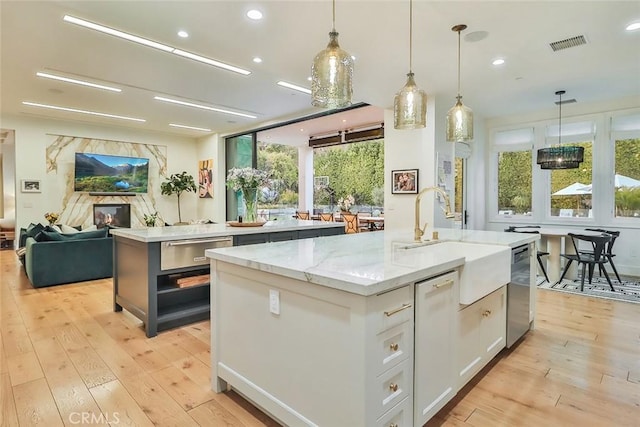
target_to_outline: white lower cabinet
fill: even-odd
[[[456,316],[458,301],[458,272],[452,272],[439,277],[415,283],[415,364],[414,387],[414,425],[421,426],[443,407],[457,392],[455,359],[451,356],[455,353]]]
[[[506,346],[506,285],[472,304],[458,311],[457,332],[457,389],[461,388],[474,376],[494,357]]]

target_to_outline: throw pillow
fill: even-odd
[[[88,232],[98,230],[97,226],[95,224],[79,231],[84,233]],[[107,228],[104,229],[107,230]]]
[[[60,232],[62,233],[69,234],[74,234],[79,232],[79,230],[77,228],[69,226],[65,224],[63,224],[59,227],[61,228]]]
[[[43,230],[44,230],[44,226],[42,224],[38,223],[37,224],[31,223],[27,229],[26,232],[27,237],[34,237]]]
[[[59,241],[76,240],[85,239],[102,238],[107,237],[107,231],[108,231],[105,227],[104,229],[92,230],[87,232],[68,234],[60,233],[49,231],[44,230],[38,234],[34,239],[39,242],[50,241]]]

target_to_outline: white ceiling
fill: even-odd
[[[1,112],[96,122],[195,137],[204,136],[202,132],[171,128],[169,122],[206,128],[218,133],[231,133],[323,111],[310,106],[310,96],[275,85],[278,79],[309,87],[308,78],[313,57],[326,46],[331,25],[331,1],[4,1],[0,2],[1,24]],[[430,95],[450,99],[453,106],[456,91],[457,35],[450,28],[458,23],[468,25],[462,39],[462,92],[465,102],[480,117],[488,118],[556,108],[554,91],[563,89],[581,104],[633,96],[640,98],[640,30],[625,32],[625,25],[640,20],[640,1],[414,1],[413,67],[418,85]],[[404,84],[408,68],[409,4],[406,0],[378,1],[336,0],[336,24],[342,48],[355,56],[354,101],[391,109],[394,95]],[[65,13],[251,70],[247,77],[63,22]],[[256,114],[255,120],[154,101],[156,94]],[[147,119],[143,124],[25,106],[22,100]],[[124,90],[118,94],[35,77],[38,70],[118,86]],[[584,34],[589,44],[555,52],[548,43]],[[261,9],[265,19],[251,22],[244,13],[251,8]],[[464,35],[486,31],[486,38],[474,42],[466,41]],[[380,110],[374,109],[377,116],[357,119],[363,122],[380,121]],[[507,63],[500,67],[491,66],[491,60],[502,56]],[[186,40],[175,35],[181,28],[191,33]],[[258,65],[251,60],[258,55],[265,61]]]

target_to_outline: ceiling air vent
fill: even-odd
[[[554,52],[557,51],[582,45],[586,44],[586,40],[583,35],[579,35],[574,37],[550,43],[550,46]]]

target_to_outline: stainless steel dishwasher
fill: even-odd
[[[530,267],[531,263],[530,256],[531,256],[530,245],[526,244],[512,249],[511,268],[511,279],[507,287],[507,347],[510,347],[529,330],[529,326],[531,279]]]
[[[228,247],[233,245],[233,239],[230,235],[224,237],[196,239],[178,240],[162,242],[160,252],[160,267],[162,271],[179,268],[210,264],[205,255],[205,250],[223,247]]]

